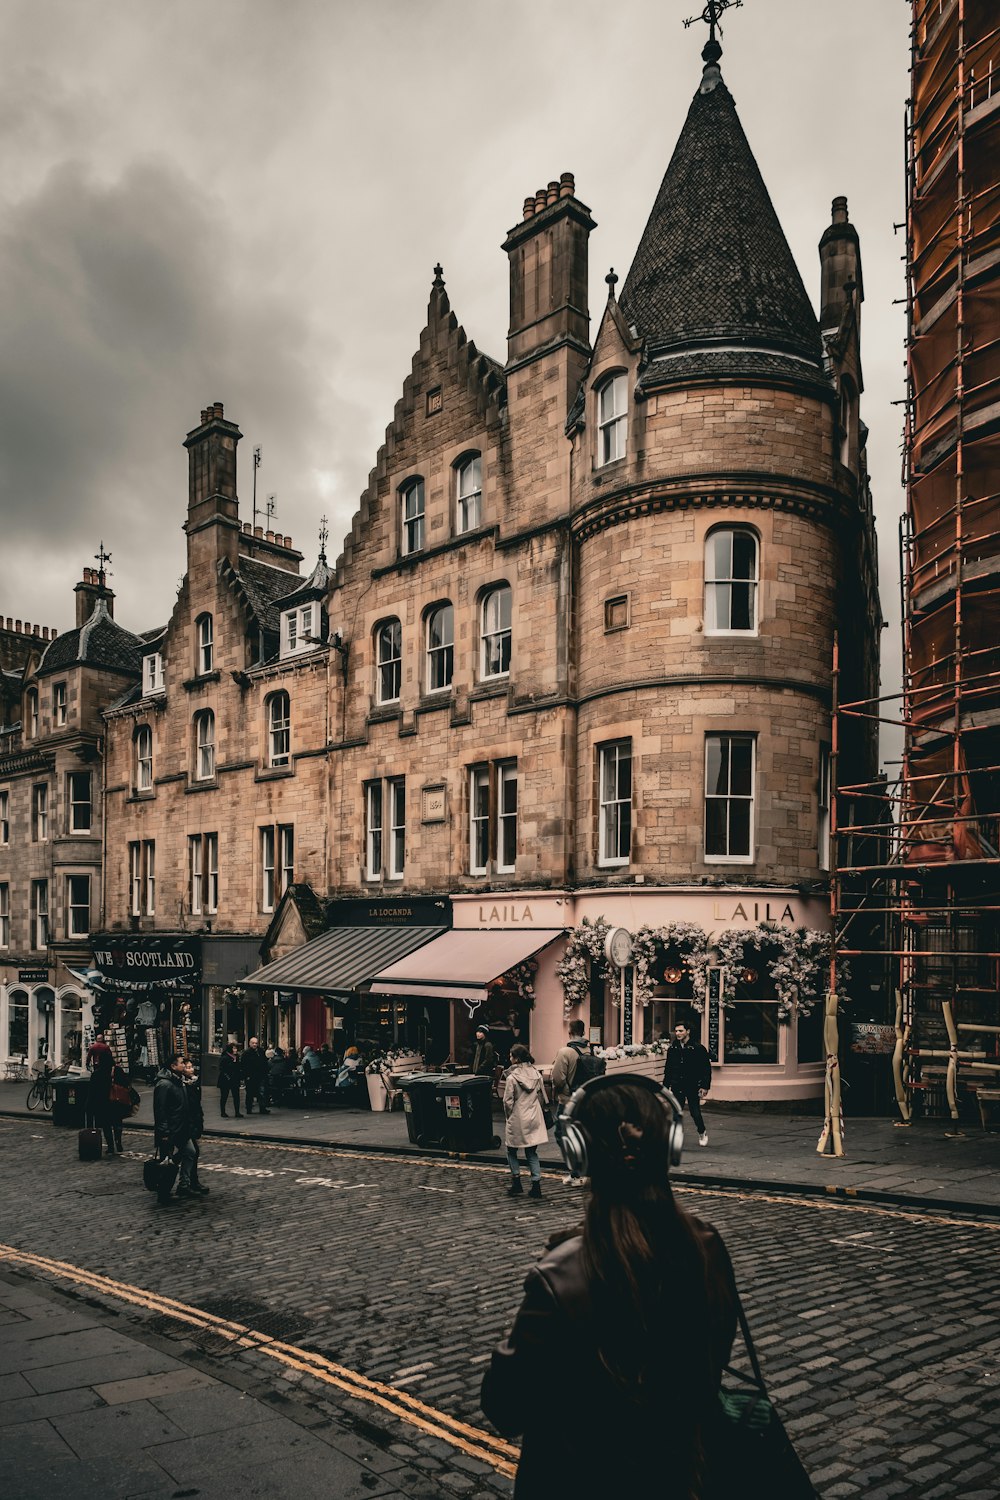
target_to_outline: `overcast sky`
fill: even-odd
[[[337,555],[419,341],[435,262],[441,260],[453,309],[478,347],[505,358],[508,270],[500,246],[526,195],[568,169],[599,224],[591,239],[591,310],[603,307],[608,266],[624,277],[700,76],[704,25],[682,28],[702,0],[366,0],[23,0],[1,0],[0,34],[0,612],[65,630],[73,624],[73,586],[103,541],[112,553],[117,619],[138,630],[165,622],[183,569],[187,458],[181,443],[205,404],[218,399],[241,427],[240,512],[249,520],[252,445],[263,448],[257,495],[277,494],[276,526],[314,561],[320,515],[330,516],[330,554]],[[864,402],[881,545],[883,599],[891,621],[898,617],[897,546],[904,318],[894,300],[902,297],[903,131],[909,5],[899,0],[750,0],[726,17],[722,69],[814,304],[818,301],[818,245],[834,195],[845,193],[862,242]],[[899,674],[895,623],[884,639],[884,686]]]

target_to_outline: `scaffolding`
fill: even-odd
[[[919,1114],[960,1119],[980,1113],[984,1124],[1000,1095],[1000,561],[1000,17],[995,0],[912,0],[911,95],[907,113],[907,388],[904,450],[906,512],[900,527],[904,688],[898,699],[836,705],[841,734],[854,717],[904,725],[904,751],[898,777],[863,786],[837,785],[833,897],[838,962],[882,967],[888,1021],[895,1027],[894,1090],[903,1122]]]

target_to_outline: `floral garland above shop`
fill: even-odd
[[[727,929],[714,939],[719,968],[724,976],[723,1002],[728,1010],[734,1006],[737,985],[741,982],[753,982],[757,975],[757,966],[765,969],[776,994],[779,1021],[788,1021],[793,1011],[807,1016],[817,1001],[830,960],[832,941],[829,933],[805,928],[772,927],[763,922],[748,929]],[[841,964],[839,977],[843,980],[849,977]]]
[[[519,997],[530,1010],[534,1010],[535,1004],[534,978],[537,970],[537,962],[533,957],[529,957],[507,972],[504,977],[512,983]]]
[[[568,1017],[574,1007],[590,1005],[590,979],[593,966],[601,973],[605,966],[605,943],[611,927],[601,916],[593,922],[584,917],[580,926],[570,934],[563,957],[555,968],[564,990],[564,1014]]]
[[[633,938],[633,952],[635,968],[634,996],[644,1007],[652,998],[654,983],[650,969],[659,952],[678,958],[680,967],[665,973],[666,982],[679,983],[685,970],[691,978],[693,992],[692,1005],[699,1012],[703,1011],[707,993],[710,946],[708,935],[696,924],[688,922],[672,922],[658,928],[642,926]]]

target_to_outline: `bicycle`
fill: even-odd
[[[52,1068],[46,1062],[36,1069],[38,1075],[27,1093],[27,1109],[32,1110],[40,1107],[45,1111],[51,1111],[53,1097],[51,1081],[54,1077],[65,1075],[68,1071],[68,1067],[62,1066]]]

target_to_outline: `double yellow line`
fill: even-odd
[[[0,1244],[0,1262],[48,1275],[217,1336],[238,1348],[257,1352],[286,1367],[305,1374],[356,1399],[367,1402],[507,1476],[515,1475],[519,1451],[514,1445],[441,1412],[408,1393],[348,1369],[316,1353],[274,1339],[238,1322],[221,1318],[178,1301],[63,1262]]]

